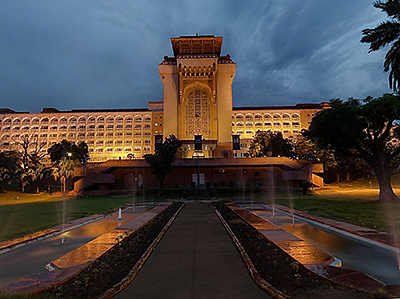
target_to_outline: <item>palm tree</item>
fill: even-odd
[[[75,171],[75,167],[77,166],[77,161],[72,159],[69,159],[65,157],[62,157],[61,159],[55,162],[52,169],[52,173],[55,180],[60,180],[62,191],[65,192],[66,190],[66,180],[74,175]]]
[[[374,7],[378,8],[385,12],[388,15],[389,19],[372,29],[364,29],[362,32],[363,36],[361,42],[370,44],[369,52],[376,51],[387,45],[392,45],[385,57],[384,64],[384,71],[387,72],[390,70],[389,75],[389,86],[395,92],[399,89],[400,85],[400,0],[388,0],[386,1],[377,1],[374,3]]]

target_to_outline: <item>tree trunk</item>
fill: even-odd
[[[391,185],[390,158],[384,153],[380,153],[376,155],[376,159],[371,164],[372,167],[376,175],[379,186],[379,200],[382,202],[386,202],[390,201],[399,200],[399,199],[394,192]]]

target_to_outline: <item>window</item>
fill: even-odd
[[[65,118],[61,118],[60,121],[60,123],[67,123],[67,119]]]
[[[236,121],[243,121],[243,116],[239,115],[236,116]]]
[[[115,148],[115,152],[122,152],[122,148]]]
[[[133,121],[132,117],[127,117],[125,120],[126,123],[131,123]]]
[[[48,124],[49,123],[49,119],[46,117],[47,118],[42,118],[41,121],[42,124]]]
[[[112,132],[108,132],[106,135],[107,138],[113,137],[114,135],[114,133]]]
[[[113,123],[114,122],[114,118],[112,117],[107,118],[107,121],[105,122],[109,123]]]
[[[111,145],[112,147],[113,143],[113,140],[107,140],[106,143],[106,145]]]
[[[71,117],[69,120],[70,123],[75,123],[77,120],[77,118],[75,117]]]
[[[137,116],[134,120],[135,123],[137,123],[142,121],[142,118],[138,117]]]
[[[123,118],[122,117],[118,117],[116,120],[117,123],[123,123]]]

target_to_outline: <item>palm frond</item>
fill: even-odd
[[[377,1],[374,3],[374,7],[378,8],[385,12],[389,17],[398,19],[399,21],[400,19],[400,0],[390,0],[388,1]]]
[[[386,45],[391,43],[399,39],[400,35],[400,23],[393,21],[387,21],[382,23],[375,28],[371,29],[364,29],[362,32],[363,36],[360,42],[366,43],[370,43],[369,52],[378,50]]]
[[[399,90],[400,84],[400,41],[396,41],[388,52],[385,57],[384,66],[384,71],[387,72],[390,70],[389,75],[389,85],[391,89],[395,92]]]

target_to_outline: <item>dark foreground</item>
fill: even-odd
[[[254,299],[271,297],[259,288],[250,277],[238,251],[221,223],[209,205],[198,201],[191,203],[186,203],[180,214],[132,283],[123,291],[114,298],[120,299],[129,298],[151,299],[184,298],[250,298]]]

